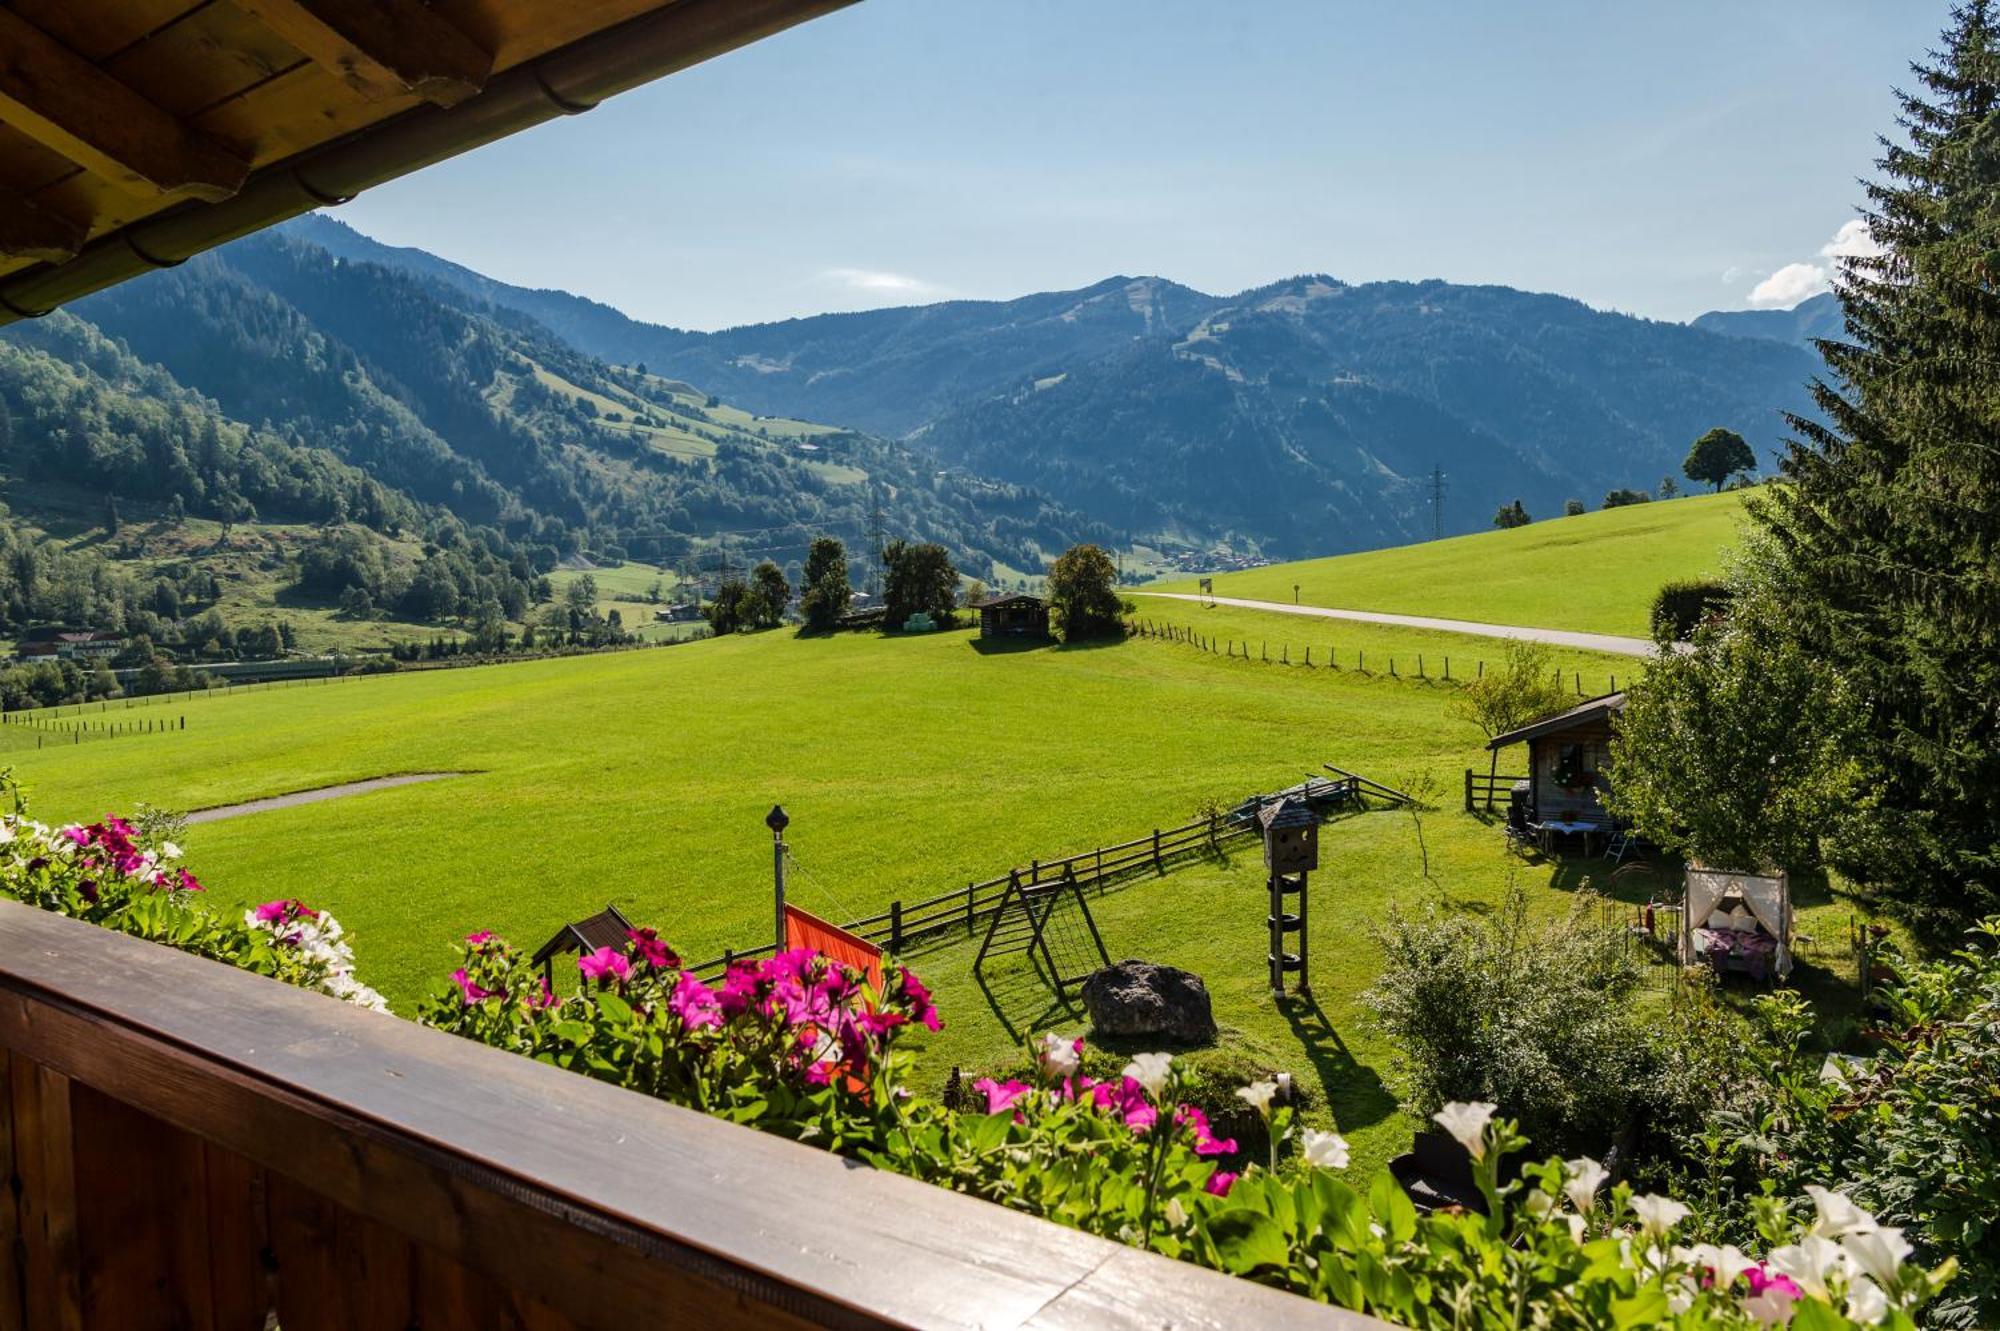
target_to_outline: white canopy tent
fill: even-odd
[[[1680,930],[1680,961],[1690,965],[1705,958],[1709,939],[1755,930],[1775,941],[1772,970],[1780,980],[1790,975],[1793,915],[1787,874],[1783,871],[1772,873],[1752,873],[1715,869],[1690,862],[1685,873],[1685,901]],[[1727,929],[1723,928],[1719,915],[1732,917]],[[1725,910],[1734,902],[1736,910]]]

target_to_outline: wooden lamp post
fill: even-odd
[[[1297,974],[1297,992],[1309,996],[1307,894],[1308,872],[1317,868],[1317,820],[1304,801],[1287,795],[1263,807],[1258,815],[1263,831],[1269,894],[1269,976],[1273,998],[1284,997],[1286,973]],[[1296,898],[1295,909],[1288,910],[1289,898]],[[1288,940],[1297,950],[1287,951]]]
[[[786,894],[785,867],[786,845],[783,834],[790,820],[781,805],[774,805],[764,821],[773,834],[774,861],[775,948],[778,953],[785,950],[787,937],[785,900]]]

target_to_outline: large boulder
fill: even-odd
[[[1080,995],[1098,1036],[1156,1037],[1177,1043],[1196,1044],[1213,1040],[1217,1033],[1210,998],[1203,980],[1193,973],[1173,967],[1137,960],[1125,960],[1091,974],[1083,983]]]

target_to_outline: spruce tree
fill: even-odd
[[[1814,386],[1822,421],[1795,418],[1781,485],[1755,511],[1786,552],[1795,629],[1853,682],[1870,711],[1863,747],[1876,807],[1861,833],[1841,838],[1834,863],[1936,937],[2000,907],[2000,499],[2000,29],[1992,0],[1971,0],[1954,8],[1942,48],[1915,67],[1915,90],[1899,94],[1906,144],[1882,139],[1881,179],[1868,185],[1868,226],[1882,253],[1848,260],[1837,284],[1850,339],[1819,344],[1833,375]]]

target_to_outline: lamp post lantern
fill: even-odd
[[[787,847],[783,836],[789,822],[789,817],[781,805],[774,805],[765,820],[773,835],[774,907],[774,946],[776,951],[783,952],[786,942],[786,915],[785,906],[786,890],[785,863]]]

